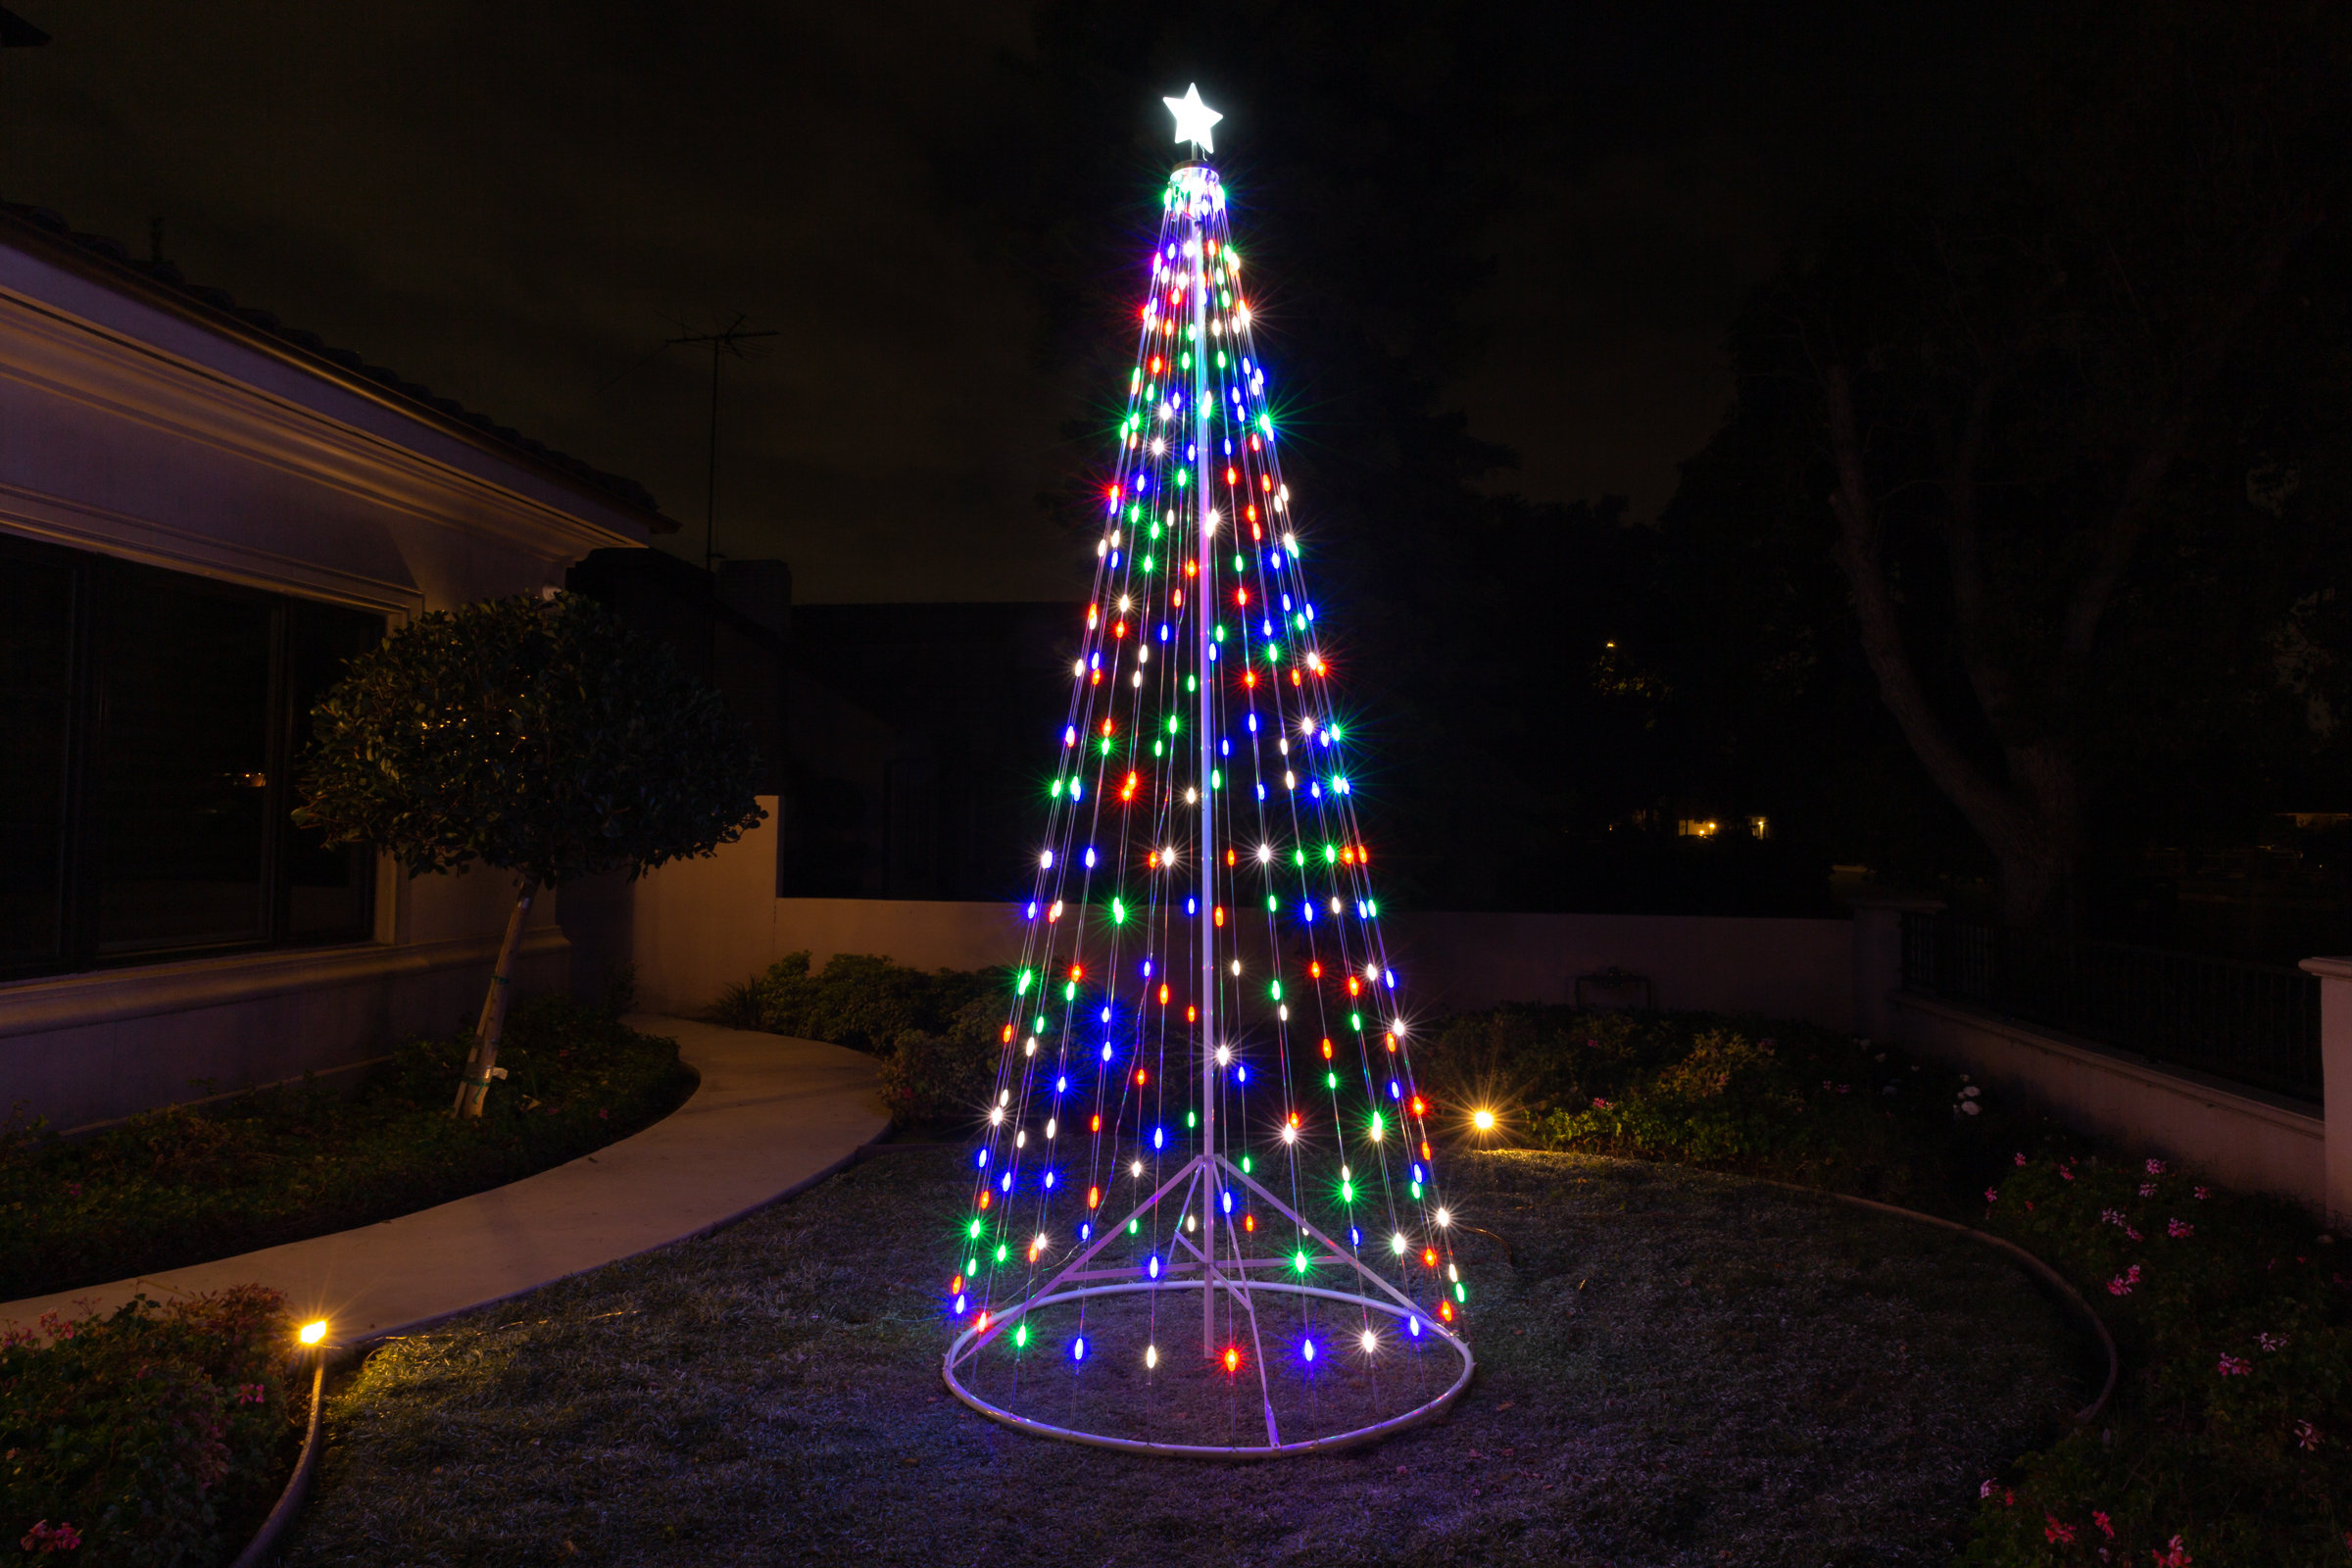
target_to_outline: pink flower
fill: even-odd
[[[1987,1479],[1981,1484],[1980,1494],[1981,1499],[1989,1499],[1995,1490],[1995,1481]]]
[[[2283,1348],[2289,1343],[2286,1336],[2275,1336],[2265,1333],[2257,1333],[2257,1340],[2261,1348],[2267,1352],[2274,1352]]]
[[[266,1403],[267,1394],[266,1386],[259,1384],[240,1385],[238,1391],[239,1402]]]
[[[1997,1201],[1999,1195],[1998,1187],[1988,1187],[1984,1193],[1985,1200],[1988,1203]]]
[[[2221,1376],[2247,1375],[2250,1370],[2249,1362],[2223,1351],[2219,1361],[2219,1372]]]
[[[2181,1536],[2177,1534],[2170,1540],[2168,1551],[2151,1551],[2158,1568],[2188,1568],[2194,1560],[2184,1547]]]
[[[71,1523],[62,1521],[52,1528],[44,1518],[33,1525],[21,1542],[22,1548],[29,1553],[35,1551],[45,1554],[78,1549],[82,1540]]]
[[[2320,1446],[2323,1440],[2321,1432],[2308,1420],[2299,1420],[2296,1424],[2295,1431],[2298,1446],[2307,1451],[2316,1451]]]
[[[2149,1158],[2144,1165],[2147,1174],[2153,1176],[2162,1174],[2165,1169],[2164,1161],[2154,1158]]]
[[[2138,1196],[2144,1199],[2155,1197],[2157,1185],[2152,1182],[2140,1184],[2138,1191]]]
[[[2194,1226],[2180,1221],[2176,1218],[2168,1219],[2167,1230],[2168,1236],[2177,1240],[2189,1238],[2193,1234]]]
[[[2135,1243],[2143,1240],[2142,1234],[2132,1227],[2126,1225],[2125,1229],[2128,1240]]]
[[[2109,1207],[2101,1210],[2100,1218],[2103,1223],[2121,1227],[2127,1224],[2123,1215],[2119,1210]]]
[[[2075,1527],[2060,1522],[2055,1515],[2045,1512],[2045,1540],[2054,1544],[2072,1544],[2075,1541],[2077,1533]]]
[[[2209,1197],[2209,1188],[2199,1185],[2194,1188],[2194,1197],[2201,1201]]]
[[[2027,1155],[2021,1152],[2014,1154],[2014,1162],[2017,1167],[2024,1167],[2029,1163]]]
[[[1594,1097],[1592,1103],[1594,1109],[1605,1110],[1613,1108],[1613,1102],[1604,1099]]]
[[[2109,1539],[2113,1539],[2115,1534],[2108,1514],[2103,1511],[2093,1510],[2092,1517],[2095,1526]]]

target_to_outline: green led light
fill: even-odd
[[[1360,1012],[1351,1012],[1349,1016],[1350,1029],[1361,1033],[1362,1023]]]
[[[1337,1087],[1337,1079],[1336,1072],[1327,1072],[1326,1076],[1327,1088],[1335,1091]]]
[[[1164,741],[1154,739],[1152,746],[1152,756],[1157,759],[1163,755],[1164,747]]]
[[[1309,1270],[1309,1261],[1307,1253],[1301,1249],[1295,1256],[1295,1267],[1298,1272],[1304,1273]]]
[[[1016,1348],[1025,1348],[1028,1337],[1028,1328],[1025,1321],[1016,1327],[1014,1341]]]
[[[1000,1263],[1004,1262],[1007,1256],[1007,1248],[1005,1244],[1000,1243],[995,1255],[995,1260]]]
[[[979,1266],[979,1259],[975,1256],[968,1259],[964,1272],[968,1276],[976,1275]]]
[[[1327,843],[1322,850],[1327,864],[1336,863],[1338,858],[1338,851],[1335,845]]]
[[[1245,1175],[1251,1173],[1253,1167],[1252,1158],[1245,1152],[1241,1160],[1241,1167]]]
[[[1466,1303],[1466,1286],[1456,1281],[1454,1288],[1457,1303]]]
[[[1343,1180],[1342,1192],[1343,1201],[1351,1202],[1353,1197],[1351,1181]]]
[[[1149,530],[1149,538],[1155,540],[1160,536],[1162,530],[1159,522],[1155,519],[1152,523]]]
[[[1294,850],[1294,864],[1299,867],[1303,867],[1307,861],[1303,849]]]
[[[1167,720],[1167,732],[1172,735],[1179,731],[1180,720],[1178,715],[1170,714]]]
[[[1065,1001],[1074,1001],[1078,989],[1076,981],[1065,982]]]
[[[1365,906],[1365,912],[1367,917],[1376,917],[1379,911],[1377,902],[1368,900]]]
[[[1110,756],[1113,752],[1114,742],[1112,738],[1107,736],[1101,738],[1100,747],[1102,754],[1106,757]]]
[[[1277,911],[1279,906],[1276,896],[1272,895],[1268,895],[1266,903],[1268,911],[1273,912]]]
[[[1127,912],[1123,900],[1115,897],[1111,900],[1110,906],[1112,919],[1114,924],[1119,924],[1124,922]]]
[[[1247,563],[1245,557],[1237,553],[1233,559],[1233,569],[1238,572],[1245,570]]]
[[[1212,791],[1222,788],[1222,778],[1221,769],[1212,768],[1210,778],[1210,787]]]
[[[1281,982],[1277,979],[1270,983],[1270,999],[1278,1002],[1282,1000],[1283,990]]]
[[[1370,1120],[1370,1129],[1372,1137],[1377,1141],[1385,1134],[1385,1119],[1382,1113],[1376,1110],[1372,1114]]]
[[[1146,573],[1151,573],[1156,568],[1152,557],[1147,556],[1141,560],[1141,569]]]
[[[1130,1235],[1134,1235],[1139,1234],[1140,1228],[1140,1222],[1136,1219],[1131,1218],[1128,1224],[1128,1231]]]
[[[1410,1184],[1410,1196],[1417,1201],[1421,1196],[1421,1185],[1418,1181]]]
[[[1036,977],[1035,972],[1025,968],[1019,972],[1016,982],[1016,996],[1025,994]]]
[[[1197,1111],[1188,1110],[1186,1114],[1186,1124],[1188,1129],[1197,1127],[1198,1123]]]
[[[970,1222],[969,1233],[970,1238],[976,1239],[980,1236],[982,1228],[982,1221],[976,1217]]]
[[[1198,687],[1198,680],[1196,676],[1189,674],[1186,678],[1186,690],[1189,692],[1197,691]]]

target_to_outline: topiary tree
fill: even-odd
[[[496,1064],[514,961],[536,891],[577,878],[626,868],[633,878],[671,859],[710,855],[765,816],[753,798],[755,752],[751,734],[712,691],[682,672],[667,650],[627,630],[590,599],[558,593],[481,602],[424,615],[359,659],[314,710],[314,734],[301,770],[297,823],[323,830],[329,844],[368,843],[391,852],[412,874],[460,872],[477,860],[522,876],[456,1102],[459,1114],[479,1116]]]

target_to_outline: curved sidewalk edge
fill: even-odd
[[[668,1017],[638,1015],[630,1026],[678,1040],[682,1058],[701,1074],[701,1083],[678,1111],[630,1138],[532,1177],[377,1224],[110,1284],[0,1303],[0,1322],[31,1323],[46,1311],[110,1310],[138,1293],[162,1299],[257,1282],[283,1292],[298,1321],[326,1318],[329,1347],[343,1347],[403,1332],[630,1256],[715,1230],[841,1169],[890,1125],[878,1097],[875,1058],[847,1048]]]

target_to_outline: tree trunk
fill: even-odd
[[[482,1112],[488,1086],[494,1073],[508,1008],[512,972],[538,883],[526,877],[520,885],[503,939],[475,1035],[475,1044],[457,1093],[454,1113],[476,1119]]]

